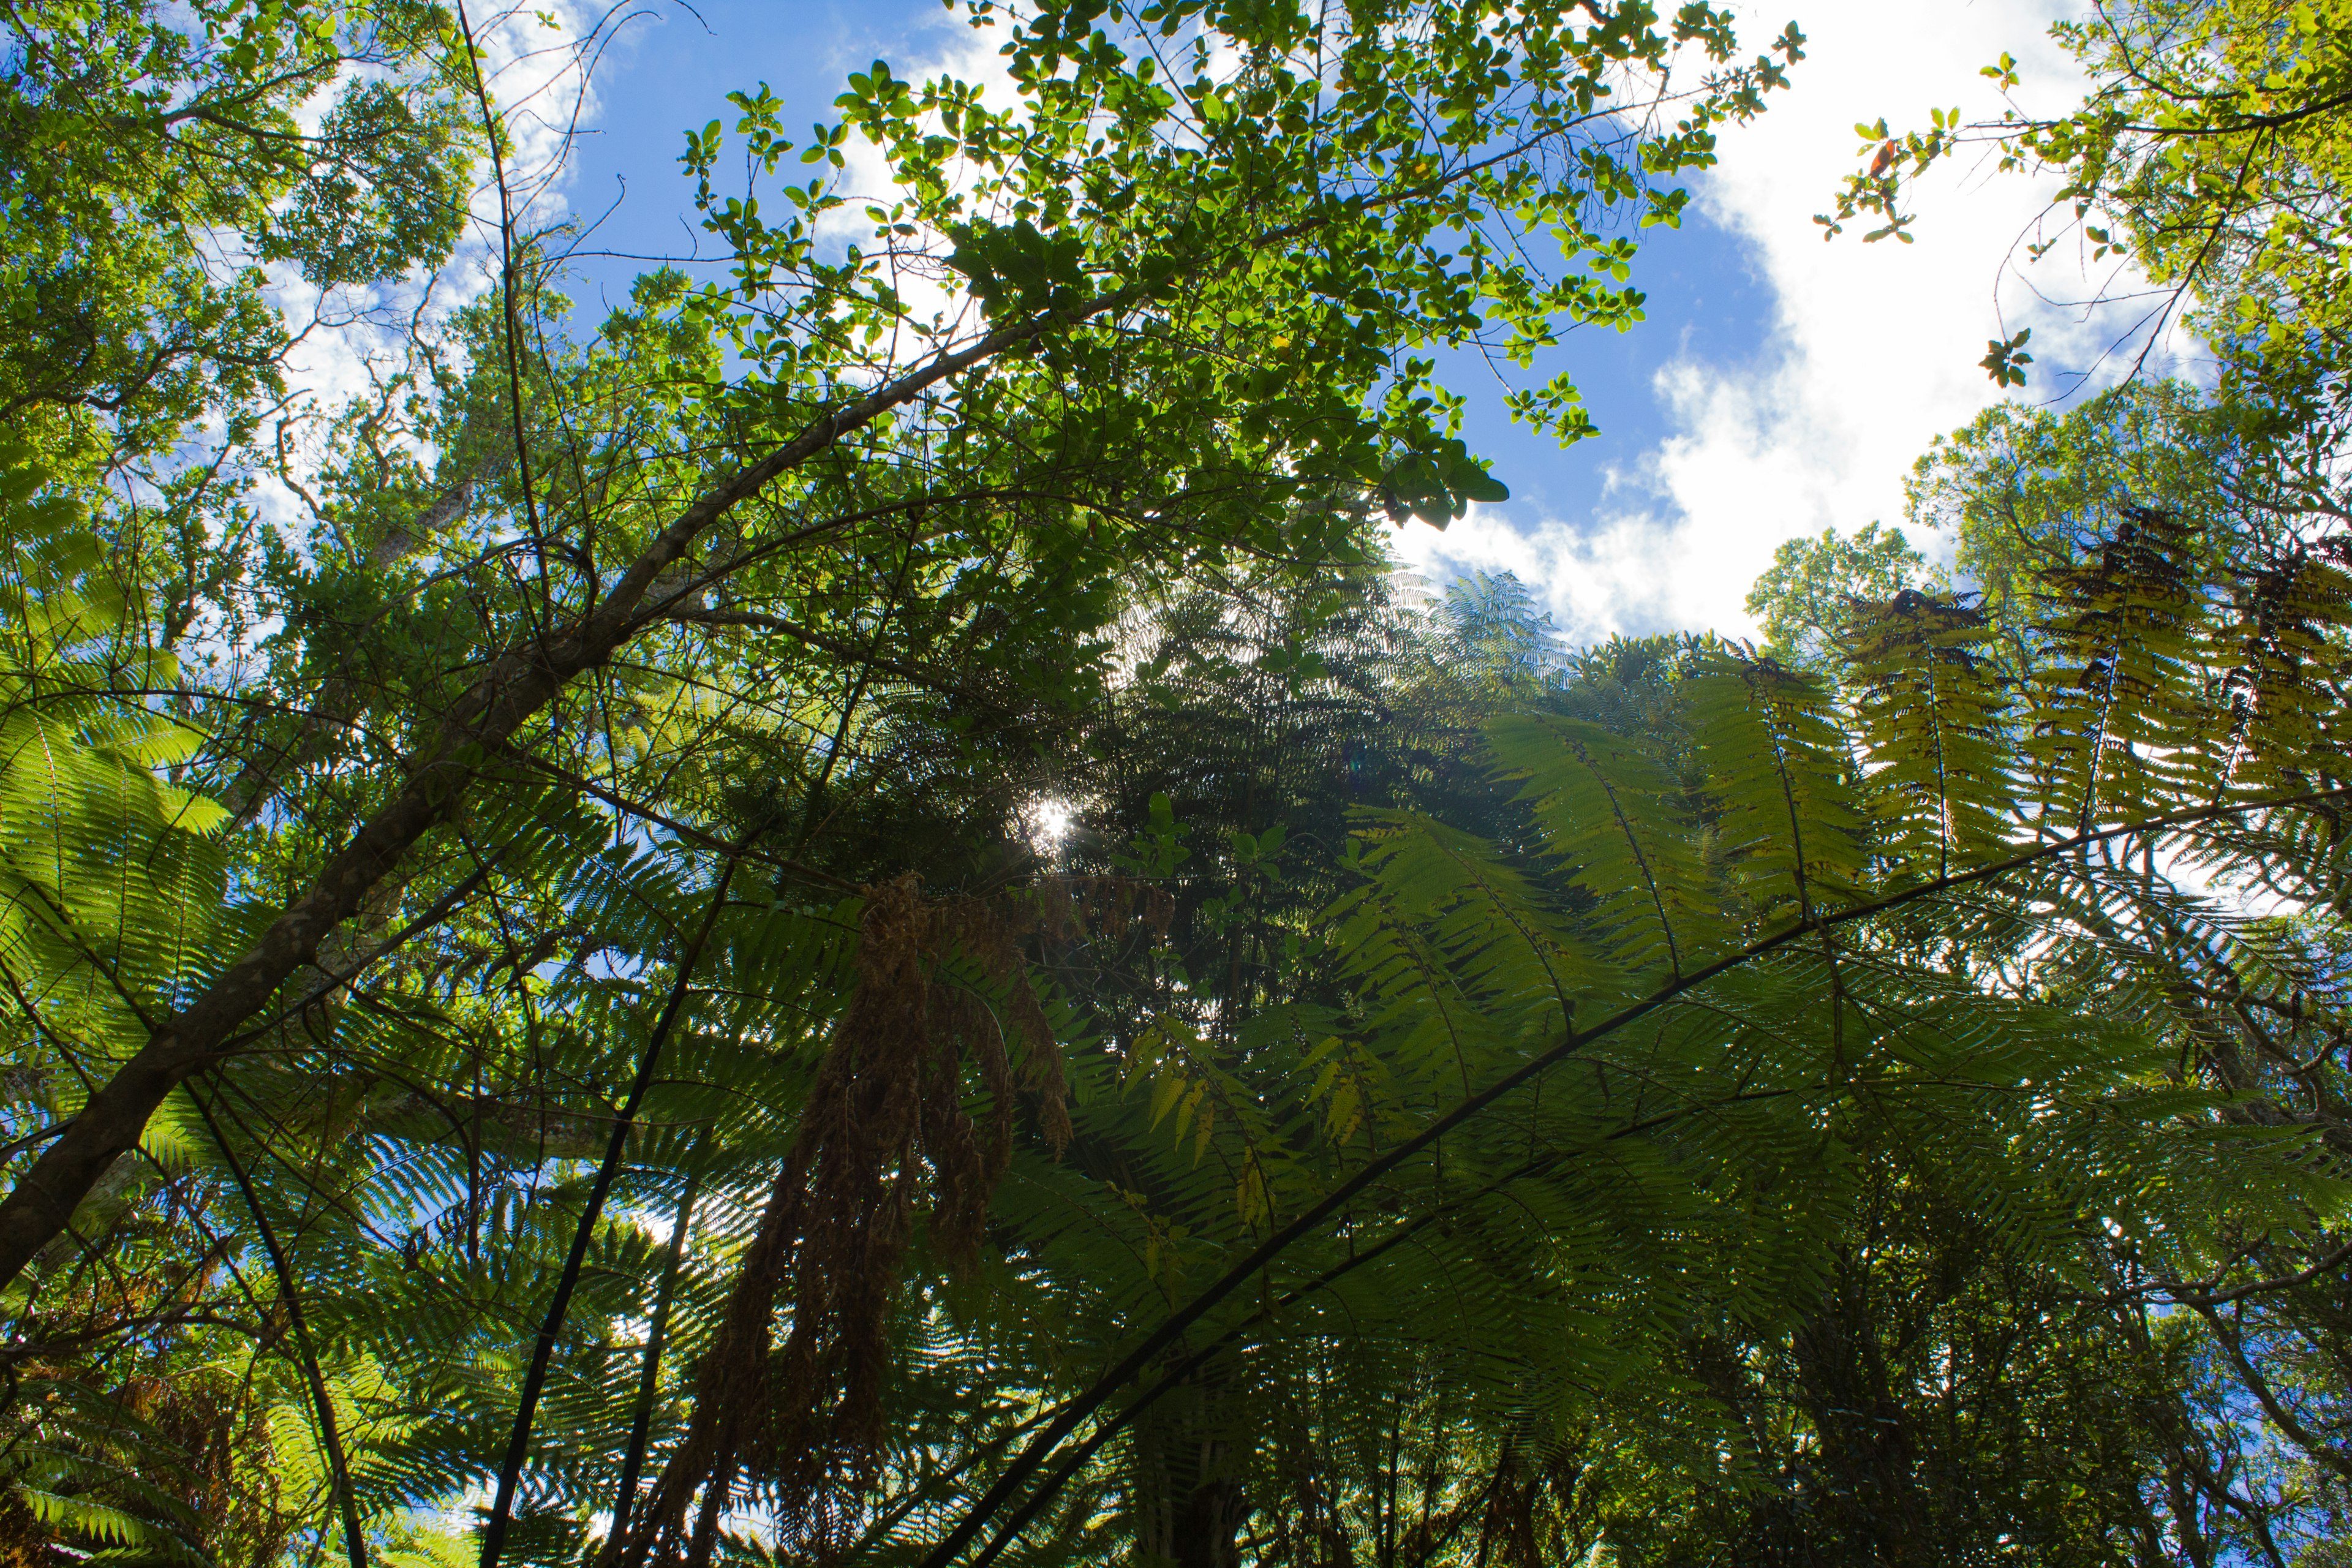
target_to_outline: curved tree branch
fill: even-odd
[[[1694,989],[1817,933],[1966,888],[1992,881],[2100,844],[2254,813],[2342,800],[2352,794],[2350,785],[2293,795],[2200,807],[2050,840],[1999,861],[1920,883],[1842,910],[1814,915],[1679,977],[1588,1029],[1575,1030],[1370,1161],[1280,1229],[1162,1321],[1034,1438],[992,1488],[923,1558],[919,1568],[946,1568],[1048,1460],[1078,1425],[1139,1376],[1192,1325],[1346,1206],[1356,1195],[1514,1091],[1529,1084],[1589,1045],[1666,1006]]]

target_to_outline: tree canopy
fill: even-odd
[[[0,84],[8,233],[0,595],[0,1543],[17,1563],[809,1564],[1537,1568],[1538,1563],[2329,1563],[2352,1488],[2345,879],[2352,589],[2330,434],[2301,417],[2332,374],[2129,384],[2063,413],[2002,404],[1918,459],[1909,526],[1792,542],[1755,589],[1765,648],[1696,632],[1570,648],[1515,579],[1412,580],[1383,540],[1507,498],[1442,369],[1468,351],[1524,373],[1509,412],[1566,443],[1593,428],[1571,380],[1534,371],[1573,329],[1638,323],[1634,241],[1791,79],[1802,36],[1744,41],[1706,5],[973,3],[1015,90],[862,69],[803,143],[764,86],[684,138],[695,207],[723,263],[653,267],[601,321],[574,308],[572,240],[530,205],[495,18],[400,0],[17,0]],[[355,393],[306,389],[289,357],[306,333],[357,321],[378,334]],[[880,153],[887,188],[859,189],[853,141]]]

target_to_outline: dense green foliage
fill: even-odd
[[[529,227],[492,18],[421,6],[19,2],[5,16],[10,310],[0,657],[0,1548],[12,1563],[829,1563],[1534,1568],[1540,1563],[2326,1563],[2352,1500],[2344,710],[2352,602],[2329,457],[2275,385],[2131,387],[2063,415],[1997,409],[1921,460],[1911,521],[1954,542],[1948,573],[1890,531],[1794,542],[1756,590],[1767,652],[1694,635],[1566,650],[1509,578],[1423,587],[1392,572],[1380,530],[1498,498],[1431,352],[1477,346],[1529,371],[1571,327],[1637,321],[1622,220],[1657,222],[1800,55],[1793,27],[1759,58],[1707,7],[985,4],[1018,93],[861,71],[804,148],[764,89],[688,137],[685,167],[723,269],[656,268],[593,329],[569,313],[561,234]],[[485,261],[486,289],[445,317],[416,307],[352,397],[307,394],[285,371],[294,301],[403,300]],[[1590,426],[1559,377],[1517,389],[1513,412],[1568,440]],[[887,153],[888,190],[852,188],[850,138]]]
[[[1917,584],[1936,582],[1925,559],[1902,531],[1873,521],[1848,538],[1830,529],[1818,538],[1800,538],[1784,542],[1748,595],[1748,609],[1759,617],[1769,647],[1782,662],[1811,663],[1824,656],[1828,641],[1854,628],[1872,605],[1882,604]]]

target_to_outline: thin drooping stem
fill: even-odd
[[[657,1392],[659,1368],[665,1349],[675,1289],[702,1175],[699,1164],[701,1147],[698,1140],[694,1156],[696,1164],[689,1173],[674,1218],[668,1249],[648,1330],[628,1443],[614,1497],[611,1535],[617,1539],[627,1524],[636,1501],[637,1487],[648,1445],[651,1416]]]
[[[521,334],[516,286],[517,266],[513,252],[514,214],[505,164],[503,127],[494,112],[481,68],[481,57],[463,2],[459,0],[457,16],[491,163],[499,207],[499,237],[501,261],[500,282],[503,325],[502,335],[509,394],[509,402],[518,474],[530,535],[544,555],[544,543],[530,458],[522,400],[519,340]]]
[[[342,1523],[350,1568],[368,1568],[368,1560],[346,1453],[341,1442],[337,1417],[310,1333],[298,1283],[248,1175],[209,1109],[191,1087],[188,1096],[205,1125],[248,1210],[272,1268],[316,1412],[320,1439],[330,1468],[330,1482]]]
[[[601,1164],[584,1201],[565,1263],[535,1342],[531,1361],[518,1398],[516,1417],[482,1539],[480,1568],[497,1568],[521,1472],[528,1455],[530,1436],[552,1356],[602,1210],[621,1166],[626,1142],[642,1100],[652,1084],[665,1043],[682,1012],[700,956],[724,907],[740,856],[730,856],[724,864],[698,930],[677,959],[675,981],[641,1057],[627,1095],[615,1117]],[[741,841],[744,847],[761,829],[756,828]]]
[[[1359,1194],[1520,1088],[1527,1086],[1590,1045],[1674,1003],[1700,986],[1819,932],[2011,875],[2100,844],[2270,810],[2288,809],[2342,799],[2352,792],[2350,785],[2286,796],[2198,807],[2048,841],[1995,862],[1908,887],[1832,912],[1817,913],[1685,974],[1583,1031],[1571,1028],[1559,1040],[1363,1165],[1279,1229],[1159,1325],[1033,1437],[1012,1465],[922,1560],[919,1568],[948,1568],[993,1516],[1024,1488],[1078,1426],[1139,1376],[1188,1330],[1234,1291],[1255,1280],[1283,1254],[1346,1207]]]

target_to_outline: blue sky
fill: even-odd
[[[1543,374],[1570,368],[1604,434],[1564,452],[1508,425],[1484,372],[1460,387],[1473,395],[1470,438],[1515,493],[1440,534],[1413,524],[1396,542],[1401,553],[1432,577],[1475,568],[1514,570],[1538,588],[1570,637],[1685,628],[1747,632],[1744,592],[1782,539],[1901,517],[1901,477],[1933,436],[1964,422],[1994,395],[1974,362],[2000,323],[2033,325],[2044,364],[2095,358],[2105,327],[2038,304],[2001,263],[2047,190],[1964,165],[1930,180],[1916,246],[1822,245],[1811,220],[1856,160],[1856,120],[1924,122],[1929,105],[1999,111],[1976,68],[2008,48],[2026,63],[2028,95],[2056,107],[2078,91],[2067,63],[2043,41],[2053,8],[2029,0],[1775,2],[1793,8],[1811,41],[1794,84],[1758,125],[1726,132],[1721,168],[1698,182],[1695,215],[1680,231],[1648,230],[1633,279],[1649,294],[1648,321],[1629,333],[1573,332]],[[593,312],[599,289],[617,294],[644,257],[676,254],[694,243],[688,189],[677,162],[686,127],[732,117],[724,95],[765,81],[788,103],[787,124],[827,120],[845,75],[880,57],[904,75],[983,69],[985,46],[936,0],[661,0],[621,23],[600,64],[561,196],[579,219],[603,218],[587,246],[612,258],[583,258],[583,303]],[[1759,47],[1790,18],[1779,9],[1744,19]]]

